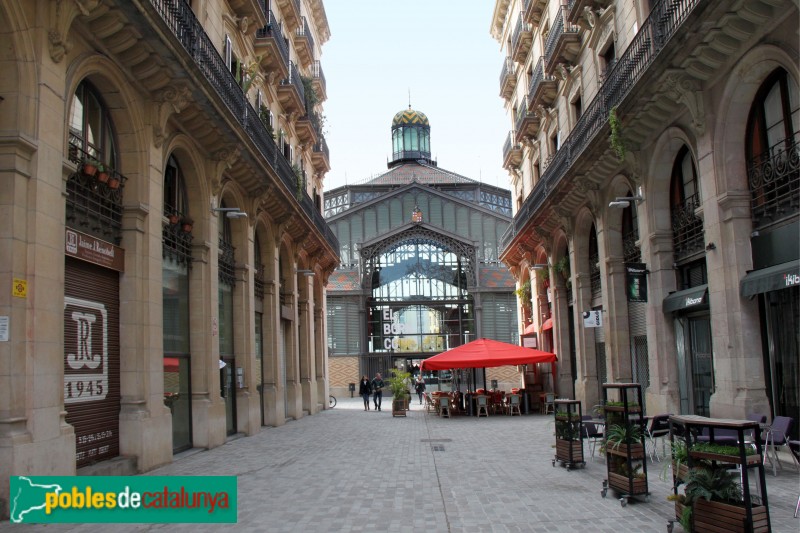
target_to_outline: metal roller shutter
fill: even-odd
[[[629,328],[630,332],[632,376],[634,381],[641,384],[643,393],[649,386],[650,382],[649,377],[649,371],[648,348],[646,330],[646,302],[628,302]],[[644,396],[642,400],[644,403]]]
[[[76,435],[76,462],[78,467],[119,456],[120,368],[119,316],[119,273],[90,263],[70,258],[65,258],[64,343],[65,358],[64,395],[67,413],[66,421],[74,426]]]

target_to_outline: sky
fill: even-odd
[[[377,0],[326,0],[324,4],[332,36],[322,48],[321,63],[326,80],[327,98],[323,105],[326,122],[324,130],[330,153],[331,169],[325,177],[325,190],[363,181],[387,170],[387,159],[391,158],[391,123],[395,113],[408,108],[410,95],[411,108],[426,114],[431,124],[431,152],[439,167],[485,183],[508,189],[509,176],[502,166],[502,147],[511,125],[499,93],[499,79],[503,58],[499,44],[489,33],[494,4],[493,0],[407,0],[400,2]]]

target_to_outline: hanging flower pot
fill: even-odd
[[[97,172],[96,176],[99,182],[103,183],[107,183],[109,180],[110,174],[108,170],[102,165],[98,165],[96,171]]]
[[[182,228],[184,232],[189,233],[192,231],[193,227],[193,221],[194,220],[189,217],[185,217],[182,221]]]
[[[97,162],[90,159],[88,159],[83,162],[82,168],[82,172],[84,175],[92,177],[97,173]]]
[[[108,178],[107,184],[110,189],[114,189],[115,190],[119,188],[120,184],[120,179],[116,176],[113,175],[109,177]]]
[[[178,214],[177,213],[173,213],[168,216],[169,224],[174,225],[178,224],[180,218]]]

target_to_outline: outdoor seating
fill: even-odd
[[[777,475],[777,468],[782,468],[778,457],[777,450],[780,447],[788,449],[796,468],[800,465],[800,461],[790,449],[788,436],[794,420],[790,417],[780,416],[776,416],[771,425],[761,436],[761,443],[765,446],[764,461],[769,460],[773,468],[773,475]]]
[[[450,397],[445,395],[438,396],[439,415],[443,418],[450,418],[451,412]]]
[[[509,416],[513,416],[515,413],[521,417],[520,402],[520,396],[517,394],[510,394],[507,399],[507,411]]]
[[[425,402],[426,412],[430,413],[435,412],[436,412],[436,406],[430,393],[424,392],[423,395]]]
[[[660,414],[652,417],[646,431],[647,442],[650,444],[649,454],[652,462],[660,459],[656,445],[656,439],[661,438],[662,450],[662,455],[665,455],[665,438],[670,435],[669,420],[670,414]]]
[[[594,419],[589,415],[582,415],[582,431],[581,440],[585,439],[591,450],[591,460],[593,461],[596,445],[598,441],[602,441],[604,437],[603,431],[592,420]]]
[[[488,406],[489,408],[488,396],[480,394],[475,397],[476,401],[477,411],[477,416],[479,417],[483,416],[488,417],[489,413]]]
[[[544,402],[542,402],[542,413],[544,414],[555,413],[555,393],[546,393],[545,395]]]

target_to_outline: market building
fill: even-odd
[[[603,382],[640,382],[645,388],[648,413],[678,413],[735,418],[758,412],[795,417],[800,410],[798,332],[800,328],[800,174],[800,99],[798,95],[797,2],[778,0],[727,1],[711,0],[634,1],[630,0],[496,0],[490,30],[508,56],[501,67],[500,90],[511,125],[503,150],[513,189],[513,221],[500,242],[501,258],[515,273],[518,285],[531,281],[533,320],[560,358],[558,392],[596,405]]]
[[[0,518],[8,515],[9,475],[130,474],[168,463],[183,449],[217,447],[234,435],[248,435],[318,411],[327,405],[328,381],[325,342],[325,282],[338,263],[339,244],[321,216],[323,181],[330,164],[321,126],[326,89],[319,57],[330,32],[322,0],[103,0],[48,1],[1,0],[4,74],[0,83],[0,220],[0,341]]]
[[[425,113],[409,108],[396,113],[391,125],[392,156],[386,172],[362,182],[329,190],[325,198],[325,217],[339,241],[340,266],[330,277],[327,295],[329,363],[332,389],[346,392],[349,383],[357,383],[362,375],[372,376],[395,369],[417,372],[421,360],[481,337],[519,344],[513,277],[499,261],[498,239],[509,227],[511,211],[510,192],[443,169],[431,156],[431,125]],[[490,386],[495,379],[499,388],[520,387],[520,374],[516,367],[503,367],[476,378]],[[446,389],[452,386],[453,375],[427,375],[428,383]]]

